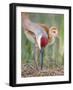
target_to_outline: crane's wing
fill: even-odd
[[[40,43],[41,38],[43,34],[47,37],[47,34],[44,27],[42,25],[34,23],[31,21],[30,21],[29,17],[26,16],[28,15],[23,14],[22,23],[22,27],[23,25],[24,32],[29,40],[34,42],[34,38],[35,39],[37,43],[39,48],[41,48]]]

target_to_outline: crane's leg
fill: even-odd
[[[40,61],[41,71],[43,67],[43,58],[44,48],[41,48],[40,53]]]
[[[37,70],[39,70],[38,67],[38,60],[37,62],[38,56],[38,48],[35,42],[34,47],[34,63]]]

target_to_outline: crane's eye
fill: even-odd
[[[56,30],[52,30],[52,32],[51,32],[53,36],[57,36],[58,35],[58,31]]]
[[[56,33],[56,31],[53,31],[53,33]]]
[[[57,31],[56,30],[52,30],[51,33],[53,34],[57,34]]]

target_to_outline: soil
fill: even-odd
[[[37,70],[33,65],[26,64],[22,64],[21,69],[21,76],[24,77],[30,77],[43,76],[60,76],[64,75],[64,68],[63,67],[49,68],[43,67],[42,71],[40,68],[40,66]]]

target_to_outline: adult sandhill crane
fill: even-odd
[[[36,54],[35,52],[37,46],[38,47],[40,51],[40,65],[42,70],[43,64],[43,57],[44,47],[45,49],[46,45],[50,45],[54,43],[55,41],[55,37],[59,36],[58,35],[58,31],[57,28],[53,26],[49,28],[47,25],[43,24],[41,24],[37,23],[37,24],[33,22],[29,19],[29,15],[23,12],[22,12],[21,16],[22,14],[22,24],[24,31],[25,34],[29,41],[30,40],[33,44],[34,42],[35,50],[34,48],[35,60],[36,63]],[[37,65],[37,63],[36,66],[38,69]]]

